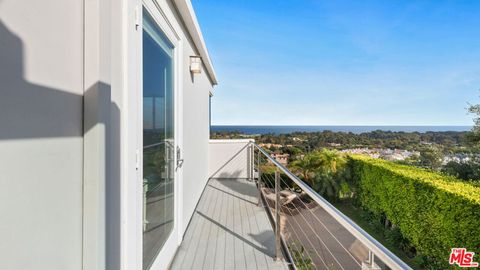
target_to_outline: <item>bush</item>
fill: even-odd
[[[480,164],[478,160],[467,162],[460,162],[450,161],[442,168],[442,172],[449,175],[456,177],[463,180],[479,182],[480,178]]]
[[[425,256],[426,260],[439,265],[443,268],[447,268],[451,248],[458,247],[464,247],[478,254],[480,250],[480,188],[452,177],[413,167],[357,155],[353,155],[349,157],[353,176],[359,189],[359,201],[362,206],[376,215],[384,215],[414,247],[420,256]],[[390,237],[400,239],[397,234]]]
[[[289,246],[289,249],[292,255],[293,259],[296,269],[301,270],[312,270],[316,269],[316,268],[310,256],[303,246],[302,245],[299,249],[295,243],[294,244]]]

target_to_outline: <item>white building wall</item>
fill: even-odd
[[[0,5],[0,225],[0,269],[82,269],[82,194],[83,172],[83,32],[83,1],[44,0],[39,1],[1,0]]]
[[[137,269],[141,260],[141,239],[134,233],[137,229],[134,220],[139,202],[134,190],[140,182],[135,172],[136,131],[134,127],[137,122],[139,78],[138,69],[140,32],[135,27],[135,14],[141,6],[141,0],[108,1],[77,1],[54,0],[34,1],[0,0],[0,217],[0,269],[81,269],[82,265],[89,269]],[[209,97],[213,85],[204,67],[201,74],[191,76],[189,69],[191,55],[200,55],[172,1],[159,0],[164,12],[179,36],[182,60],[180,116],[182,120],[183,135],[178,137],[184,161],[182,169],[183,181],[176,187],[180,189],[180,234],[184,232],[208,179]]]
[[[208,142],[210,134],[209,131],[209,92],[212,88],[210,83],[204,72],[200,75],[195,75],[194,79],[190,80],[190,74],[185,74],[188,79],[184,83],[184,89],[183,132],[184,136],[183,141],[183,157],[184,161],[183,168],[183,192],[182,196],[183,202],[183,230],[185,230],[208,179]],[[190,46],[186,51],[185,56],[192,55],[193,51]],[[185,59],[186,63],[190,59]],[[190,65],[185,64],[186,68]]]
[[[249,178],[248,171],[251,165],[250,164],[251,157],[248,145],[255,140],[243,139],[238,140],[210,140],[208,152],[209,161],[208,174],[210,178]]]
[[[203,66],[201,74],[192,75],[189,70],[190,62],[190,56],[194,56],[199,54],[186,29],[182,24],[177,13],[175,13],[178,25],[181,30],[181,37],[183,44],[183,94],[183,111],[182,109],[183,122],[182,158],[185,160],[182,167],[183,173],[183,177],[181,201],[183,207],[181,217],[182,226],[181,230],[185,231],[191,218],[208,179],[208,144],[210,135],[209,124],[209,93],[213,91],[213,86],[204,67]]]

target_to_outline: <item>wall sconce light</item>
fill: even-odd
[[[200,74],[201,72],[202,61],[200,56],[190,56],[190,72],[193,74]]]

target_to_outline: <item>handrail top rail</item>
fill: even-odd
[[[370,235],[364,230],[325,199],[309,186],[305,184],[305,183],[289,170],[273,158],[264,149],[254,142],[250,142],[254,146],[266,157],[293,181],[316,202],[329,214],[363,244],[369,249],[381,260],[388,266],[394,269],[413,269],[404,262]]]

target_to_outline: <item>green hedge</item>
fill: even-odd
[[[349,157],[355,179],[360,190],[359,197],[361,205],[374,213],[385,215],[415,247],[418,252],[436,262],[443,267],[447,267],[450,250],[455,247],[463,247],[480,255],[480,188],[452,177],[409,166],[363,156],[353,155]],[[480,262],[480,256],[475,254],[475,260]]]

